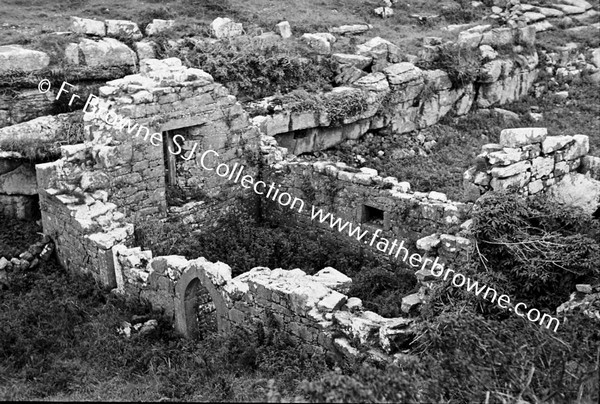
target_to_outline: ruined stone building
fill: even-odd
[[[194,333],[200,285],[206,290],[215,308],[220,333],[275,321],[286,333],[319,351],[328,351],[341,355],[356,355],[364,347],[372,357],[390,359],[412,338],[410,318],[386,318],[362,309],[360,300],[345,295],[352,280],[331,267],[311,276],[298,269],[257,268],[233,278],[229,265],[178,256],[157,257],[133,244],[134,223],[147,217],[174,218],[192,230],[212,228],[227,214],[254,215],[258,208],[268,209],[283,226],[321,228],[323,234],[344,243],[357,243],[345,235],[310,220],[310,212],[280,206],[234,178],[236,167],[255,181],[277,185],[279,191],[321,207],[341,218],[388,237],[409,240],[412,248],[452,265],[465,260],[472,251],[468,231],[471,205],[481,194],[517,183],[523,194],[541,193],[570,173],[585,173],[600,180],[598,158],[588,156],[589,146],[586,136],[550,138],[542,128],[505,130],[500,145],[486,145],[480,159],[486,159],[489,169],[472,168],[464,175],[469,202],[450,201],[444,193],[415,191],[402,178],[380,177],[376,170],[329,162],[303,159],[302,154],[326,149],[384,127],[401,134],[432,126],[449,112],[462,116],[475,107],[488,108],[519,99],[531,89],[539,72],[537,53],[521,54],[512,59],[496,59],[494,49],[514,43],[534,45],[535,27],[512,28],[472,31],[460,36],[459,43],[492,53],[482,63],[476,82],[457,88],[444,70],[422,70],[403,58],[389,41],[377,37],[358,47],[356,54],[337,54],[337,60],[361,71],[369,66],[356,80],[320,95],[323,105],[333,105],[341,99],[352,99],[359,107],[346,116],[336,116],[332,110],[294,112],[284,105],[273,113],[251,117],[227,89],[202,70],[185,67],[179,59],[142,58],[143,45],[138,45],[138,54],[106,37],[113,58],[119,58],[133,73],[105,82],[93,97],[88,98],[83,112],[19,120],[12,109],[4,115],[0,139],[24,137],[26,133],[49,137],[80,116],[85,127],[83,143],[60,145],[60,159],[34,164],[16,152],[0,152],[0,201],[6,213],[22,217],[34,214],[38,206],[44,231],[55,242],[58,259],[68,269],[88,272],[119,293],[145,298],[172,318],[178,331],[188,336]],[[167,190],[172,184],[184,190],[193,199],[182,206],[168,206]],[[431,278],[426,270],[417,272],[423,291],[406,299],[407,306],[421,302]],[[89,39],[74,45],[73,56],[86,51]],[[70,97],[82,87],[67,87],[61,96]],[[59,88],[48,94],[35,93],[35,98],[57,96]],[[94,63],[90,56],[84,63]]]

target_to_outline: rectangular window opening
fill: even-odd
[[[363,205],[362,223],[372,224],[380,227],[384,227],[384,211],[375,207],[367,205]]]

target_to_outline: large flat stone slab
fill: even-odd
[[[0,46],[0,74],[2,74],[16,70],[29,72],[41,70],[45,68],[49,65],[50,59],[46,53],[34,50],[26,49],[19,45],[7,45],[3,46]]]

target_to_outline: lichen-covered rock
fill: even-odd
[[[106,34],[106,27],[104,22],[91,19],[79,18],[80,17],[71,16],[71,25],[70,30],[75,33],[88,35],[105,36]]]
[[[142,34],[137,24],[134,22],[126,20],[106,20],[107,31],[107,35],[111,36],[120,37],[128,37],[137,40],[142,38]]]
[[[543,142],[547,135],[547,128],[515,128],[513,129],[505,129],[501,131],[500,138],[500,144],[505,147],[515,148],[538,142]]]
[[[147,36],[155,35],[168,29],[172,28],[174,25],[174,20],[154,19],[151,23],[146,26],[145,31]]]
[[[210,24],[212,33],[215,37],[219,39],[224,38],[230,38],[242,35],[243,27],[241,23],[234,23],[231,19],[218,17]]]
[[[86,66],[95,67],[131,66],[136,66],[136,55],[134,51],[121,42],[113,38],[105,38],[99,41],[82,38],[79,44],[79,48],[83,54]]]
[[[41,51],[26,49],[19,45],[5,45],[0,47],[0,75],[4,74],[10,71],[23,71],[27,72],[41,70],[45,68],[49,65],[50,59],[46,53]]]
[[[599,207],[600,193],[600,181],[588,177],[582,174],[576,173],[569,173],[547,190],[548,198],[556,202],[571,206],[575,206],[579,207],[585,212],[591,216]]]

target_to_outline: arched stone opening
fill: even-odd
[[[217,324],[216,308],[208,291],[201,283],[199,279],[195,277],[187,286],[184,295],[184,300],[183,305],[186,324],[186,330],[185,335],[191,338],[198,338],[203,339],[210,333],[218,331]]]
[[[175,287],[175,327],[178,332],[187,338],[202,338],[211,332],[227,332],[227,306],[223,297],[216,287],[210,280],[201,264],[193,262],[190,266],[181,276]]]

